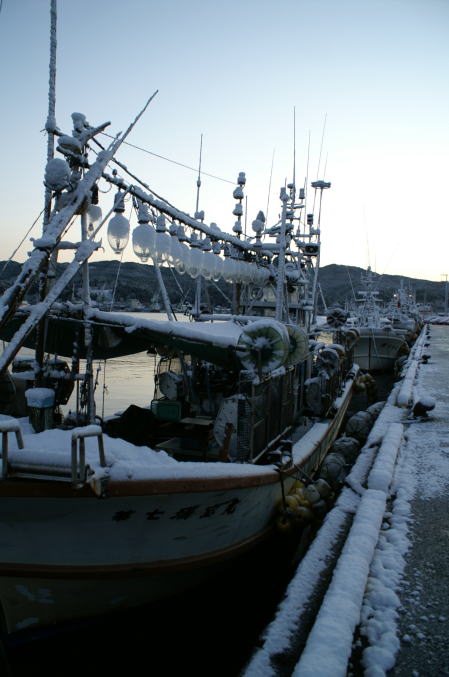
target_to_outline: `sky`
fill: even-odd
[[[449,89],[446,85],[449,62],[449,3],[445,0],[244,0],[170,0],[128,0],[126,5],[115,0],[59,0],[56,99],[56,119],[60,130],[71,133],[71,112],[83,112],[92,126],[111,120],[110,133],[124,130],[154,91],[159,91],[128,141],[150,152],[122,146],[117,157],[157,193],[191,215],[195,210],[197,172],[201,134],[203,138],[200,208],[205,211],[205,221],[230,232],[234,222],[232,193],[239,171],[246,171],[247,218],[249,225],[261,208],[273,223],[279,213],[279,190],[292,176],[295,155],[297,186],[322,177],[333,185],[323,196],[321,265],[333,263],[375,268],[377,272],[441,281],[449,274],[448,221],[445,198],[449,144]],[[0,12],[0,57],[2,160],[0,168],[2,249],[0,259],[10,256],[42,208],[46,141],[43,129],[47,115],[50,0],[3,0]],[[31,245],[28,238],[13,258],[24,261]],[[113,193],[101,194],[102,209],[111,207]],[[94,257],[114,259],[104,236],[104,251]],[[123,260],[137,260],[129,244]],[[39,237],[39,224],[29,236]]]

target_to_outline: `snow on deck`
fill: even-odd
[[[273,466],[255,466],[250,464],[183,462],[175,460],[164,451],[156,451],[147,447],[138,447],[121,439],[103,435],[107,465],[106,469],[100,466],[97,437],[93,436],[85,438],[86,462],[94,473],[91,479],[97,480],[106,476],[115,481],[128,480],[193,478],[199,477],[220,478],[269,474],[273,473]],[[44,465],[59,467],[66,465],[70,468],[71,458],[71,444],[73,430],[50,429],[36,434],[28,422],[28,418],[15,419],[1,414],[0,421],[19,421],[25,449],[18,449],[16,440],[11,437],[9,442],[10,448],[9,459],[26,463],[36,463],[36,459]]]

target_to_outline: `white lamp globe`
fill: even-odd
[[[170,236],[167,234],[165,224],[165,218],[163,215],[159,215],[156,221],[155,248],[154,259],[161,265],[169,260],[171,253],[171,249]]]
[[[99,224],[102,218],[102,212],[101,207],[97,204],[90,204],[88,208],[86,213],[88,228],[88,232],[93,232],[98,224]]]
[[[140,258],[142,262],[146,262],[152,256],[154,249],[154,241],[155,235],[154,230],[150,225],[143,223],[138,226],[133,230],[132,237],[132,242],[134,253]]]
[[[212,280],[215,282],[217,282],[222,278],[223,274],[223,260],[219,255],[215,254],[213,255],[213,259]]]
[[[195,247],[194,248],[190,248],[188,260],[186,267],[188,274],[194,279],[198,277],[201,274],[203,265],[203,255],[201,250]]]
[[[114,253],[121,254],[127,245],[129,238],[129,232],[130,228],[129,221],[125,218],[121,212],[116,212],[114,216],[109,221],[107,233],[108,241]]]

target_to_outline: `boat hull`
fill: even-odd
[[[34,628],[151,603],[190,588],[216,574],[220,566],[254,547],[273,533],[277,511],[283,492],[288,492],[299,473],[293,466],[282,476],[274,467],[251,467],[249,474],[247,464],[242,464],[242,475],[228,474],[207,479],[198,472],[189,479],[169,479],[109,482],[106,497],[98,498],[89,486],[77,493],[69,485],[58,482],[6,480],[0,483],[0,493],[2,497],[0,591],[4,632],[11,633],[30,627]],[[293,463],[310,475],[318,468],[337,435],[351,397],[353,381],[349,379],[339,400],[336,414],[332,419],[315,422],[293,447]]]
[[[380,329],[359,328],[360,337],[354,349],[354,361],[359,365],[360,369],[372,372],[383,372],[393,370],[394,364],[399,356],[402,349],[406,346],[405,341],[403,336],[385,332]]]

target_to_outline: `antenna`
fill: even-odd
[[[201,183],[201,171],[202,153],[203,135],[201,132],[200,143],[199,164],[198,169],[197,188],[196,209],[195,211],[198,212],[199,208],[199,198]]]
[[[295,106],[293,109],[293,185],[295,188],[296,176],[296,117]]]

